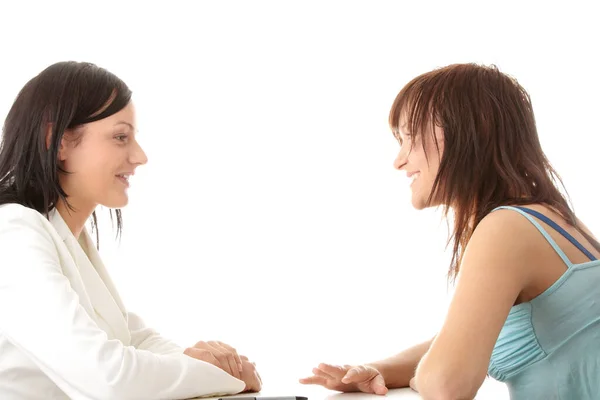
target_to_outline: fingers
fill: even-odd
[[[262,388],[262,382],[261,378],[253,364],[249,363],[245,363],[243,369],[242,376],[244,381],[246,385],[244,392],[259,392]]]
[[[227,360],[221,363],[228,364],[231,371],[231,375],[239,379],[241,378],[241,359],[240,361],[236,351],[232,347],[228,346],[227,347],[223,346],[221,342],[211,341],[207,343],[212,346],[222,353]],[[240,363],[238,364],[237,359]]]
[[[223,347],[222,347],[216,342],[204,342],[202,341],[197,343],[194,347],[208,351],[218,360],[220,364],[220,368],[236,378],[239,379],[242,377],[233,357],[229,351]]]
[[[242,362],[241,358],[237,352],[236,349],[225,343],[219,341],[215,342],[217,343],[226,349],[230,351],[233,356],[234,360],[237,365],[238,370],[241,372],[242,370]]]
[[[302,384],[311,385],[320,385],[329,388],[336,388],[336,390],[340,390],[344,385],[341,384],[341,379],[346,373],[346,368],[340,366],[322,363],[318,367],[312,369],[313,376],[303,378],[298,381]]]
[[[371,388],[373,392],[374,393],[378,395],[384,395],[388,392],[388,388],[387,388],[384,380],[382,375],[381,374],[377,374],[373,379],[371,382]]]
[[[335,378],[319,368],[313,368],[312,371],[312,373],[316,376],[323,378],[327,380],[334,380]]]
[[[365,367],[361,365],[362,366],[353,367],[347,370],[346,374],[342,377],[341,381],[346,384],[351,383],[358,383],[363,382],[371,378],[370,374]]]
[[[223,348],[215,342],[206,342],[215,357],[218,359],[221,364],[223,369],[231,375],[238,379],[241,377],[239,370],[231,354],[227,350]]]
[[[370,393],[374,393],[378,395],[385,395],[388,391],[383,376],[376,369],[362,365],[351,368],[341,381],[347,384],[352,383],[356,383],[360,390]]]
[[[257,378],[255,391],[258,392],[262,389],[262,384],[263,386],[262,380],[257,370],[255,370],[254,373],[255,373],[255,377]]]
[[[383,377],[378,370],[370,366],[363,365],[357,366],[346,365],[342,366],[321,363],[318,367],[312,369],[313,376],[298,380],[301,384],[314,385],[319,385],[336,390],[339,390],[344,392],[357,390],[368,393],[374,393],[378,395],[385,395],[388,391]]]
[[[220,368],[223,369],[218,359],[208,350],[195,348],[189,348],[185,349],[184,354],[196,359],[207,362]]]
[[[255,370],[256,376],[257,376],[261,386],[262,388],[263,383],[262,379],[260,375],[257,370]]]
[[[321,363],[317,368],[331,377],[337,379],[335,380],[340,380],[345,376],[347,372],[347,368],[342,367],[340,366]],[[314,369],[313,372],[314,374]]]
[[[302,378],[298,381],[302,384],[309,385],[317,385],[326,386],[327,382],[327,379],[320,376],[310,376],[312,377]]]

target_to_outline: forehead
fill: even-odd
[[[114,124],[121,122],[131,125],[135,125],[136,116],[134,104],[130,102],[124,108],[113,114],[109,116],[104,119],[107,123]]]

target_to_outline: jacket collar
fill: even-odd
[[[114,336],[127,345],[130,341],[130,333],[128,329],[126,310],[110,277],[106,270],[96,246],[85,227],[82,232],[78,241],[56,208],[49,213],[49,220],[59,234],[76,264],[80,274],[91,303],[99,317],[103,319],[113,332]]]

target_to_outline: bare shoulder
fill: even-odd
[[[490,213],[483,218],[476,228],[466,248],[460,268],[459,275],[483,278],[478,274],[483,274],[490,279],[510,279],[522,292],[536,279],[539,254],[548,251],[545,239],[527,219],[519,213],[509,209],[501,209]],[[477,269],[480,273],[469,273],[469,269]]]
[[[545,243],[537,229],[531,223],[528,219],[516,211],[508,209],[501,209],[490,213],[482,219],[474,231],[468,246],[469,247],[483,248],[482,250],[495,254],[508,252],[517,253],[521,256],[525,253],[530,253],[539,245]]]

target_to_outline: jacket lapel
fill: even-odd
[[[125,308],[102,262],[99,254],[86,229],[83,230],[78,241],[72,233],[58,211],[54,208],[49,216],[50,221],[58,232],[72,257],[75,263],[83,282],[85,293],[77,293],[81,296],[88,296],[96,315],[91,315],[105,331],[110,339],[115,338],[120,340],[126,345],[130,344],[130,333],[128,328]]]

